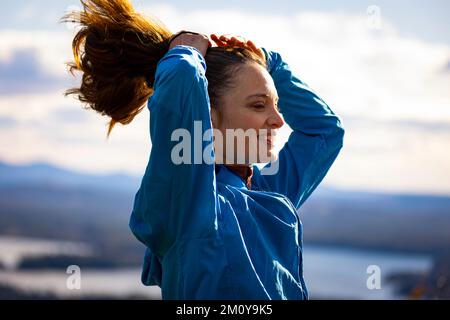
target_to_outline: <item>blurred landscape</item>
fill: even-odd
[[[139,274],[145,248],[134,237],[127,226],[135,194],[140,184],[140,178],[126,175],[92,175],[66,170],[42,163],[20,166],[0,163],[0,298],[35,298],[52,299],[58,297],[58,291],[20,290],[20,279],[57,271],[64,280],[66,267],[76,265],[89,272],[106,271],[111,273],[113,277],[104,281],[122,278],[137,286],[140,282]],[[312,250],[310,261],[321,261],[321,251],[313,248],[329,248],[326,255],[333,254],[332,248],[337,248],[335,261],[351,252],[363,252],[426,257],[419,270],[409,270],[407,262],[403,269],[386,275],[383,279],[391,284],[397,298],[449,298],[450,255],[448,251],[450,239],[450,197],[421,195],[389,194],[346,191],[320,187],[305,203],[300,211],[304,229],[305,263],[308,267],[308,250]],[[108,295],[108,289],[102,294],[89,293],[75,298],[91,299],[100,298],[159,298],[158,292],[142,286],[139,290],[119,292],[115,295]],[[311,269],[319,269],[324,265],[311,262]],[[350,259],[342,262],[344,269],[350,269]],[[424,271],[424,261],[429,258],[431,266]],[[323,297],[324,292],[316,298],[345,298],[332,296]],[[327,281],[323,280],[321,284],[325,293]],[[371,257],[375,264],[384,259]],[[314,270],[305,270],[308,284],[308,272],[314,274]]]

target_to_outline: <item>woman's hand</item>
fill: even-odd
[[[233,36],[231,38],[225,35],[221,35],[219,38],[216,34],[211,34],[211,38],[219,47],[228,46],[235,46],[244,47],[254,52],[266,62],[266,58],[264,52],[259,48],[250,40],[246,40],[244,39],[243,41]]]
[[[203,57],[205,57],[207,49],[212,46],[212,44],[208,36],[201,34],[193,32],[185,31],[183,30],[172,36],[169,48],[169,50],[178,45],[184,45],[193,47],[197,49],[202,53]]]

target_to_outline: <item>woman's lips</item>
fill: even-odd
[[[270,150],[274,145],[275,139],[274,137],[260,136],[259,135],[259,139],[264,139]]]

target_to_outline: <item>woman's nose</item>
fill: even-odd
[[[271,128],[280,129],[285,123],[284,119],[283,119],[281,114],[276,110],[274,110],[268,119],[268,123]]]

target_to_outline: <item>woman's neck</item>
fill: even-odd
[[[240,177],[245,183],[246,185],[250,190],[251,186],[251,181],[253,174],[253,168],[251,165],[243,164],[235,164],[233,165],[225,165],[228,169]]]

